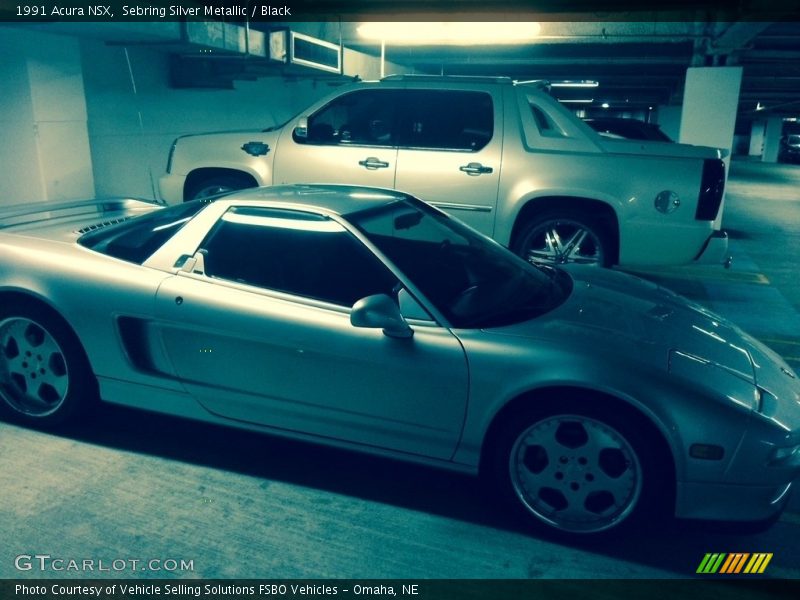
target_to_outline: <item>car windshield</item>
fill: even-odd
[[[459,328],[494,327],[534,318],[559,305],[568,295],[571,288],[571,279],[562,271],[549,268],[539,268],[517,257],[503,247],[452,218],[420,202],[405,200],[353,214],[348,218],[418,289],[453,326]]]
[[[198,200],[154,211],[142,216],[84,234],[77,242],[81,245],[96,251],[127,261],[141,264],[155,252],[208,203]]]

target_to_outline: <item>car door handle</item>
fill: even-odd
[[[368,157],[367,159],[359,161],[359,165],[366,168],[366,169],[373,170],[381,168],[389,168],[389,163],[381,160],[375,157]]]
[[[474,162],[469,163],[469,164],[459,167],[459,170],[471,176],[475,176],[483,174],[488,174],[493,172],[493,168],[491,167],[484,166],[480,163]]]

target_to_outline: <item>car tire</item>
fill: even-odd
[[[96,398],[97,392],[96,382],[80,343],[68,325],[47,310],[34,306],[12,305],[0,309],[0,410],[7,417],[17,422],[46,428],[60,426],[72,420]]]
[[[185,198],[186,201],[210,197],[243,189],[254,187],[252,179],[246,176],[233,174],[229,175],[216,175],[201,179],[194,183],[187,191]]]
[[[493,487],[499,490],[500,496],[525,523],[561,537],[586,539],[615,535],[648,522],[648,517],[657,515],[650,523],[663,522],[669,493],[668,483],[664,478],[669,469],[660,469],[655,453],[636,422],[615,409],[600,410],[595,403],[566,400],[558,403],[558,407],[530,409],[505,420],[499,431],[489,459],[489,474]]]
[[[614,261],[614,247],[612,237],[602,222],[583,211],[573,210],[571,211],[547,211],[536,215],[527,222],[516,236],[512,248],[515,253],[534,264],[541,263],[555,266],[567,264],[580,264],[605,267],[610,266]]]

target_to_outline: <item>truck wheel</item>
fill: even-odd
[[[229,175],[217,175],[201,179],[194,183],[187,191],[185,199],[187,201],[214,196],[246,188],[255,187],[252,179],[245,176]]]
[[[612,262],[612,246],[611,237],[601,223],[582,211],[557,212],[543,212],[533,217],[521,230],[512,246],[512,250],[520,256],[533,263],[543,263],[552,265],[575,264],[609,267]]]

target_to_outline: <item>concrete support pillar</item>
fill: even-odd
[[[4,28],[0,40],[0,78],[4,83],[4,92],[0,97],[0,126],[4,134],[0,138],[0,203],[11,204],[35,201],[89,198],[95,194],[87,124],[86,106],[78,41],[72,38]]]
[[[732,149],[742,73],[742,67],[692,67],[687,70],[679,141],[683,143],[716,147],[729,151],[725,160],[727,175]],[[721,207],[720,216],[714,224],[719,228],[723,211]]]
[[[742,67],[701,67],[687,69],[679,142],[718,147],[730,151],[732,147],[742,73]]]
[[[764,138],[764,149],[762,157],[763,162],[777,163],[780,145],[780,139],[782,135],[783,125],[783,120],[779,117],[771,117],[767,120]]]
[[[749,150],[748,155],[751,156],[758,156],[762,158],[763,154],[765,137],[766,123],[763,121],[759,120],[757,121],[753,121],[751,126]]]

